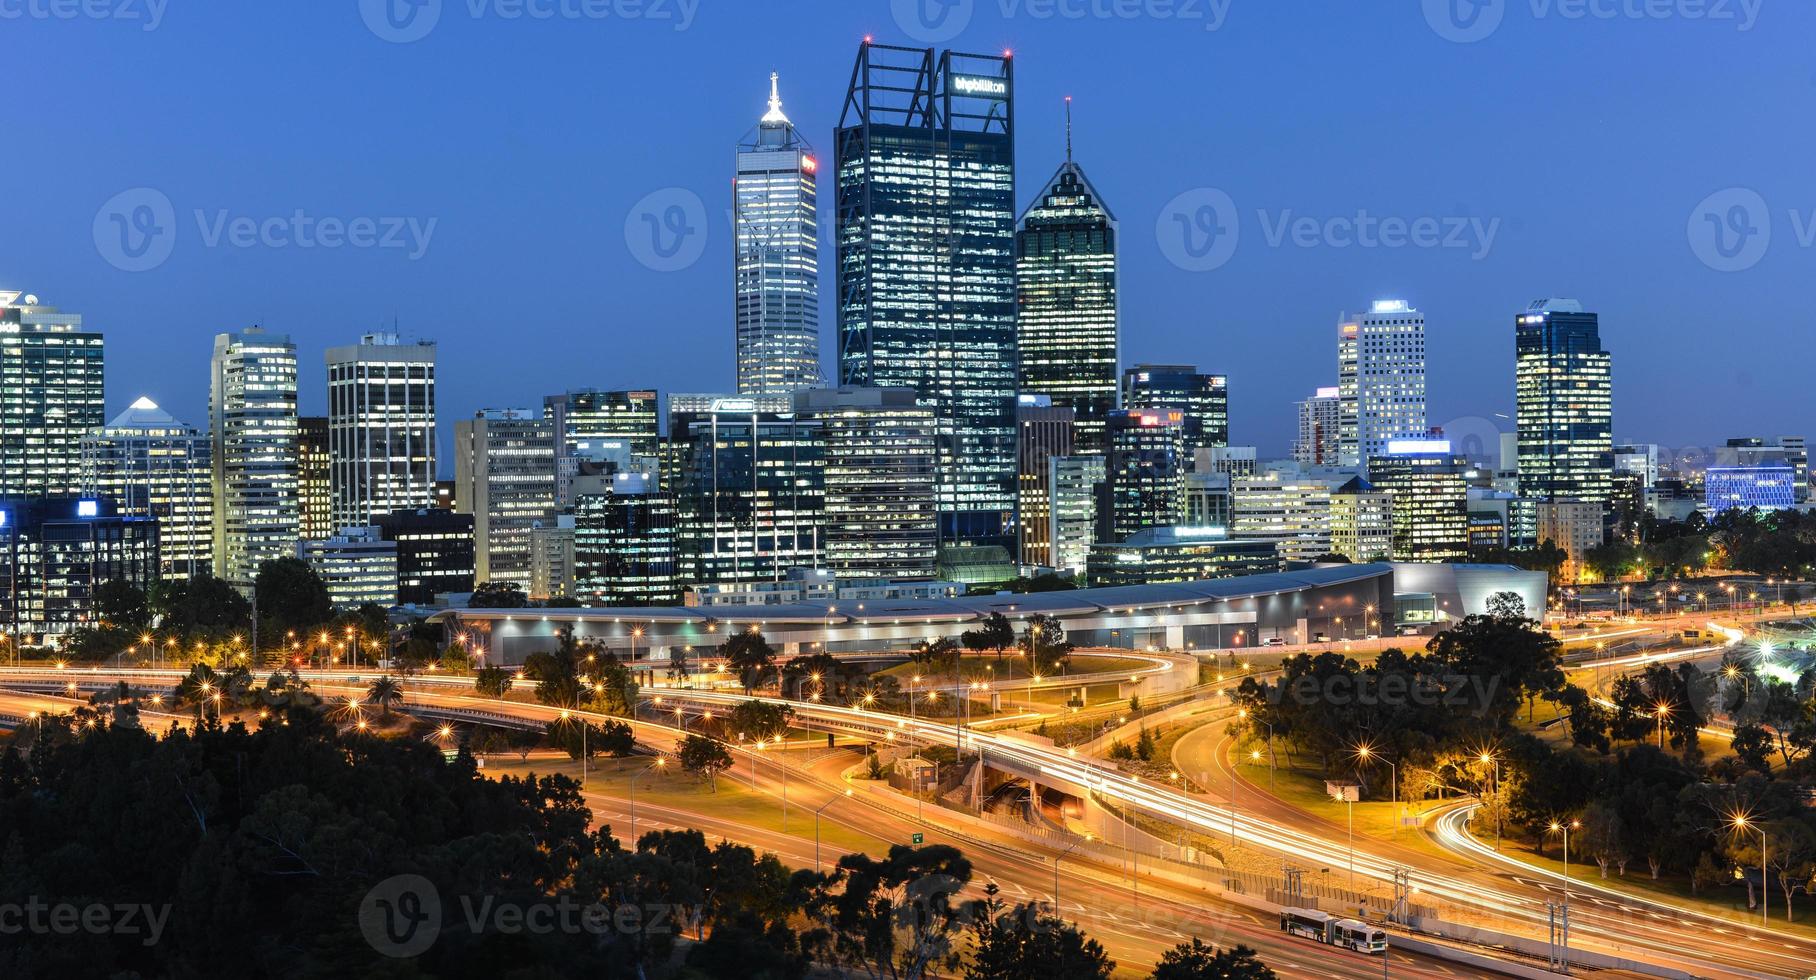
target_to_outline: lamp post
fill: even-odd
[[[822,812],[834,803],[839,801],[841,797],[835,796],[814,811],[815,841],[815,857],[816,873],[820,872],[822,867],[821,854],[820,820]],[[849,797],[853,792],[849,789],[845,789],[844,797]]]
[[[1092,839],[1091,835],[1087,833],[1082,840],[1076,841],[1064,851],[1055,856],[1054,879],[1054,907],[1056,916],[1062,914],[1062,908],[1060,902],[1060,873],[1061,861],[1078,847]]]
[[[1580,821],[1573,820],[1566,824],[1556,821],[1551,822],[1548,829],[1551,833],[1562,833],[1564,860],[1564,903],[1567,910],[1570,898],[1569,857],[1569,834],[1572,829],[1580,828]]]
[[[1655,716],[1658,742],[1658,746],[1661,751],[1664,747],[1663,722],[1669,713],[1669,706],[1662,703],[1656,706]]]
[[[1392,804],[1395,815],[1395,832],[1396,836],[1399,823],[1399,809],[1397,793],[1397,765],[1383,756],[1379,760],[1390,767],[1390,791]],[[1364,745],[1357,749],[1358,758],[1365,763],[1375,758],[1375,754],[1370,746]]]
[[[637,836],[637,816],[635,794],[637,780],[653,771],[665,770],[666,764],[666,757],[658,756],[654,763],[641,772],[632,776],[629,782],[629,802],[632,824],[631,845],[634,851],[636,846]]]
[[[1759,833],[1761,841],[1761,879],[1760,900],[1763,928],[1767,924],[1769,913],[1769,902],[1766,889],[1768,877],[1767,852],[1768,845],[1766,832],[1763,827],[1752,825],[1745,815],[1734,817],[1734,826],[1742,831],[1751,830]]]
[[[1493,765],[1493,792],[1496,797],[1496,851],[1500,847],[1502,831],[1502,812],[1499,797],[1499,785],[1501,780],[1500,763],[1497,757],[1490,753],[1484,752],[1477,759],[1485,766]]]

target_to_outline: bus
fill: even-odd
[[[1280,914],[1280,930],[1290,935],[1367,954],[1385,953],[1388,947],[1388,937],[1385,931],[1355,919],[1338,919],[1325,912],[1298,908],[1284,908]]]

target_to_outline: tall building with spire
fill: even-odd
[[[820,384],[817,186],[818,161],[811,147],[783,111],[777,74],[772,73],[768,112],[737,147],[734,200],[736,304],[737,389],[740,394],[781,394]]]
[[[1018,293],[1017,338],[1020,394],[1049,396],[1054,407],[1073,409],[1078,453],[1102,454],[1107,447],[1106,415],[1118,407],[1119,290],[1116,219],[1072,156],[1071,103],[1067,98],[1066,160],[1020,220],[1016,244]]]
[[[1016,485],[1016,357],[1014,81],[1011,59],[866,43],[860,48],[837,133],[839,373],[843,385],[910,388],[934,411],[938,443],[937,474],[942,544],[961,540],[1011,546]]]

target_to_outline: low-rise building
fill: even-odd
[[[110,500],[59,496],[0,500],[0,628],[22,645],[53,643],[71,631],[95,624],[93,601],[96,588],[117,579],[147,590],[160,576],[157,523],[154,519],[121,515]]]
[[[1284,564],[1273,542],[1261,540],[1233,540],[1222,529],[1177,527],[1144,531],[1119,544],[1098,544],[1091,549],[1086,576],[1093,588],[1199,581],[1280,571]]]
[[[331,601],[337,610],[352,610],[370,604],[388,608],[398,605],[398,549],[396,543],[384,540],[378,527],[343,528],[340,533],[325,539],[298,542],[297,556],[313,568],[326,587]]]

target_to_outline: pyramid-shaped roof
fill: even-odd
[[[122,429],[152,429],[185,428],[186,426],[163,410],[153,401],[146,397],[141,397],[109,423],[109,428]]]

